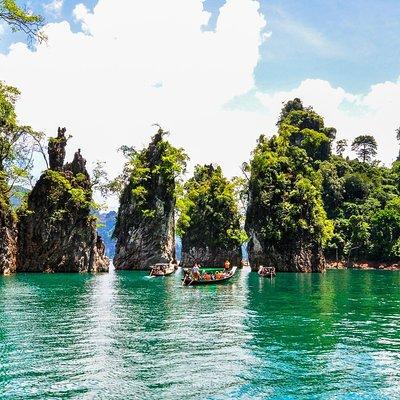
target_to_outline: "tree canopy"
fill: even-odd
[[[250,199],[246,223],[247,231],[258,231],[258,238],[272,244],[276,244],[294,237],[303,238],[309,235],[323,242],[325,253],[328,258],[350,259],[363,259],[390,261],[400,258],[399,245],[400,237],[397,218],[400,190],[400,162],[395,162],[391,168],[381,166],[377,163],[370,163],[377,151],[377,141],[370,135],[363,135],[356,138],[352,144],[352,150],[356,152],[359,160],[344,159],[342,155],[347,145],[346,139],[339,140],[336,144],[337,155],[331,155],[330,148],[335,130],[324,127],[323,120],[311,107],[304,108],[299,98],[284,104],[278,124],[279,128],[278,135],[268,139],[261,135],[251,161],[249,185]]]
[[[19,185],[26,186],[32,183],[33,179],[31,172],[34,161],[34,157],[36,153],[42,154],[46,161],[43,142],[44,138],[44,133],[35,131],[29,126],[22,126],[18,124],[15,108],[15,104],[20,94],[20,92],[15,88],[0,82],[0,178],[6,182],[9,196],[13,195],[13,190]]]
[[[273,248],[283,248],[289,243],[313,243],[320,247],[329,240],[332,234],[333,226],[328,219],[323,206],[320,174],[315,169],[315,161],[327,158],[330,140],[324,133],[323,119],[311,109],[305,111],[294,109],[288,113],[280,125],[278,135],[268,139],[261,135],[253,153],[253,157],[250,163],[249,196],[250,200],[246,218],[246,230],[252,238],[252,247],[258,241],[266,253]]]
[[[220,166],[208,165],[196,165],[193,177],[186,182],[183,188],[183,192],[178,202],[179,212],[179,217],[177,227],[177,233],[185,240],[212,248],[228,248],[241,245],[246,241],[247,237],[245,233],[241,228],[237,197],[235,193],[235,184],[224,177]]]
[[[377,152],[377,143],[375,139],[372,135],[361,135],[356,137],[353,142],[351,147],[362,160],[364,163],[372,160],[376,156]]]
[[[283,108],[278,123],[280,135],[285,136],[289,141],[293,145],[304,149],[309,157],[311,161],[322,161],[327,159],[331,153],[331,144],[336,135],[336,129],[331,127],[325,127],[323,118],[310,107],[304,108],[300,100],[296,99],[286,103]]]
[[[36,39],[40,42],[46,40],[46,37],[41,30],[44,24],[44,19],[41,15],[36,15],[19,6],[15,0],[0,0],[0,19],[6,22],[11,28],[13,32],[23,32],[28,37],[28,41],[31,42]]]

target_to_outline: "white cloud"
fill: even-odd
[[[282,106],[282,102],[298,97],[302,99],[304,104],[313,106],[317,112],[324,116],[326,125],[336,127],[338,131],[338,139],[345,138],[351,142],[355,137],[361,134],[373,134],[376,138],[379,146],[378,158],[388,165],[394,161],[398,153],[398,147],[395,141],[395,130],[400,124],[398,113],[400,106],[400,82],[386,82],[371,86],[367,94],[352,94],[339,87],[334,89],[329,82],[317,79],[306,79],[296,88],[290,91],[286,91],[269,94],[258,92],[257,96],[266,108],[266,112],[277,117]]]
[[[91,14],[82,4],[75,8],[74,16],[82,23],[89,34],[72,33],[67,22],[48,24],[45,29],[49,39],[48,44],[39,46],[36,51],[31,51],[23,43],[13,44],[8,55],[0,55],[0,73],[3,79],[21,89],[23,94],[17,108],[22,121],[53,135],[59,125],[65,126],[74,137],[69,148],[81,147],[84,154],[91,162],[97,159],[107,160],[111,173],[116,173],[121,167],[121,159],[115,150],[123,144],[141,146],[146,144],[154,131],[152,124],[156,122],[172,132],[171,141],[187,149],[193,164],[212,161],[222,163],[229,173],[236,172],[242,158],[246,158],[258,132],[262,116],[224,110],[224,104],[233,97],[247,92],[254,87],[253,71],[259,59],[258,48],[262,40],[262,31],[266,21],[258,11],[259,3],[251,0],[228,0],[221,9],[215,32],[203,32],[201,27],[209,21],[210,14],[204,11],[202,0],[149,0],[145,2],[133,2],[129,0],[119,0],[117,8],[114,0],[100,0]],[[243,138],[250,134],[252,138],[243,146]]]
[[[258,62],[265,21],[259,10],[259,2],[251,0],[227,0],[220,12],[215,31],[203,31],[201,27],[208,23],[211,14],[204,11],[202,0],[148,0],[144,2],[134,2],[130,0],[100,0],[92,13],[83,5],[76,6],[73,17],[81,23],[85,33],[73,33],[67,22],[48,24],[45,29],[50,41],[31,52],[23,43],[14,44],[7,55],[0,55],[0,74],[3,80],[20,88],[23,95],[17,106],[21,121],[49,134],[55,134],[58,126],[66,126],[73,137],[69,146],[70,155],[79,146],[89,162],[106,159],[110,174],[118,174],[123,161],[116,151],[122,144],[145,146],[154,132],[152,124],[156,122],[172,132],[170,141],[186,149],[192,160],[191,164],[211,162],[220,163],[228,175],[238,174],[240,163],[248,159],[259,133],[274,133],[276,120],[283,101],[299,95],[325,117],[327,124],[338,127],[338,136],[350,138],[367,131],[376,134],[380,148],[380,155],[384,161],[391,162],[396,152],[393,129],[400,124],[394,117],[400,106],[399,83],[388,82],[373,86],[366,95],[353,95],[322,80],[307,80],[291,91],[270,94],[260,93],[255,94],[265,108],[253,112],[225,106],[233,99],[255,91],[253,72]]]
[[[56,16],[60,16],[62,9],[64,1],[65,0],[53,0],[52,2],[48,3],[43,6],[46,12],[47,12]]]
[[[89,12],[89,11],[85,5],[80,3],[80,4],[76,5],[73,11],[73,14],[75,21],[82,23],[81,24],[82,31],[89,33],[89,29],[87,25],[86,21],[90,19],[92,16]]]

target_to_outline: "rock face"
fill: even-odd
[[[251,232],[249,242],[247,247],[250,265],[253,271],[258,271],[259,266],[275,267],[277,271],[284,272],[321,272],[326,269],[326,265],[321,246],[311,240],[292,240],[288,239],[284,244],[266,245],[262,245],[254,232]]]
[[[170,147],[169,143],[163,140],[163,133],[160,129],[148,147],[138,154],[135,160],[137,167],[133,173],[129,183],[125,188],[120,199],[120,203],[114,235],[116,239],[116,251],[114,259],[114,265],[116,269],[126,269],[130,270],[147,269],[156,263],[164,263],[175,262],[175,231],[174,222],[175,200],[175,181],[174,176],[168,173],[164,173],[162,164]],[[143,175],[139,171],[147,171]]]
[[[63,169],[66,152],[67,139],[65,135],[67,129],[63,128],[58,128],[58,134],[56,138],[50,138],[48,148],[50,169],[55,170],[61,170]]]
[[[116,252],[114,259],[114,265],[116,269],[126,269],[130,270],[143,269],[147,269],[152,265],[159,263],[164,263],[175,262],[174,217],[173,199],[165,199],[163,202],[157,194],[154,195],[154,205],[157,210],[157,215],[151,220],[146,221],[146,218],[135,218],[131,211],[129,195],[126,190],[121,200],[121,204],[118,216],[119,223],[117,222],[116,228],[118,228],[119,235],[117,239]]]
[[[0,274],[10,274],[16,272],[17,237],[17,235],[15,219],[12,213],[8,198],[0,193]]]
[[[98,236],[96,228],[96,219],[90,215],[90,210],[92,198],[91,183],[85,166],[86,162],[78,150],[71,163],[64,165],[66,139],[65,134],[65,129],[59,129],[57,138],[50,139],[49,148],[50,169],[44,172],[29,195],[26,209],[21,214],[19,223],[17,268],[17,272],[103,272],[108,271],[109,261],[105,254],[105,249],[102,239]]]

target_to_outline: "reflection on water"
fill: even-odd
[[[400,290],[400,274],[396,272],[372,271],[331,271],[325,274],[280,274],[273,280],[260,278],[247,270],[241,270],[228,284],[202,287],[181,287],[179,272],[173,276],[149,279],[143,272],[122,272],[96,275],[26,274],[0,278],[0,399],[6,399],[222,399],[400,399]]]

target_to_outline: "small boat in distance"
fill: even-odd
[[[258,271],[258,275],[263,277],[267,277],[271,278],[276,276],[276,272],[275,267],[268,267],[260,266]]]
[[[162,263],[158,263],[152,266],[149,275],[152,276],[157,277],[170,275],[175,271],[176,267],[174,264]]]
[[[182,280],[182,286],[191,286],[202,285],[217,284],[225,282],[234,276],[237,270],[236,265],[230,269],[222,272],[220,268],[206,268],[204,274],[200,275],[200,279],[194,279],[191,273],[191,269],[184,269],[184,276]]]

